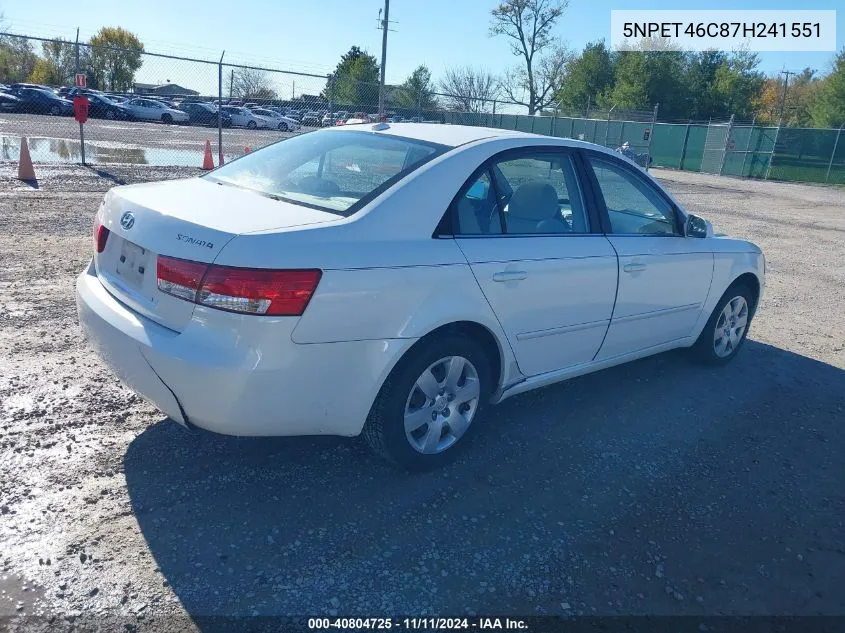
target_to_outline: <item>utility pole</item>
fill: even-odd
[[[780,108],[780,112],[779,119],[780,119],[779,126],[782,125],[785,105],[786,98],[788,86],[789,76],[792,75],[796,75],[797,73],[787,70],[783,70],[779,73],[785,75],[784,84]]]
[[[384,117],[385,107],[385,77],[386,65],[387,43],[389,20],[389,0],[385,0],[384,13],[383,19],[381,23],[382,32],[382,49],[380,69],[379,102],[378,110],[379,120]]]

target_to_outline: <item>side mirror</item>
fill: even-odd
[[[704,219],[698,216],[690,214],[688,215],[685,227],[685,235],[688,237],[701,238],[705,238],[713,232],[709,228],[709,223]]]

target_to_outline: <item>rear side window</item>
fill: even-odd
[[[459,235],[493,234],[536,235],[563,234],[583,234],[589,231],[585,207],[571,157],[566,153],[535,152],[495,161],[455,200],[454,211]]]
[[[429,160],[447,150],[446,146],[382,134],[366,132],[343,132],[323,131],[295,136],[246,155],[236,161],[227,164],[206,177],[213,180],[246,188],[290,202],[337,213],[345,216],[355,212],[363,204],[383,189]]]

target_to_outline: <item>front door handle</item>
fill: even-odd
[[[646,268],[646,264],[639,262],[633,262],[627,264],[623,266],[623,271],[627,273],[631,273],[644,271]]]
[[[526,279],[528,275],[527,271],[511,270],[495,272],[493,275],[493,281],[498,282],[516,281]]]

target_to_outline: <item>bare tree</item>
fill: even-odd
[[[523,64],[519,69],[508,73],[501,87],[510,99],[527,107],[531,116],[552,102],[554,93],[563,78],[565,65],[569,56],[567,52],[552,36],[552,29],[568,4],[568,0],[503,0],[492,12],[490,35],[503,35],[508,38],[513,54],[522,58]],[[549,49],[548,55],[543,53]]]
[[[231,76],[231,83],[230,90],[231,94],[243,100],[252,99],[270,100],[277,98],[277,93],[272,87],[272,83],[267,73],[258,69],[239,67],[234,70]]]
[[[440,82],[440,88],[446,109],[477,113],[483,113],[490,112],[493,108],[493,102],[499,95],[499,81],[495,76],[484,70],[478,70],[469,66],[447,69],[444,77]]]

